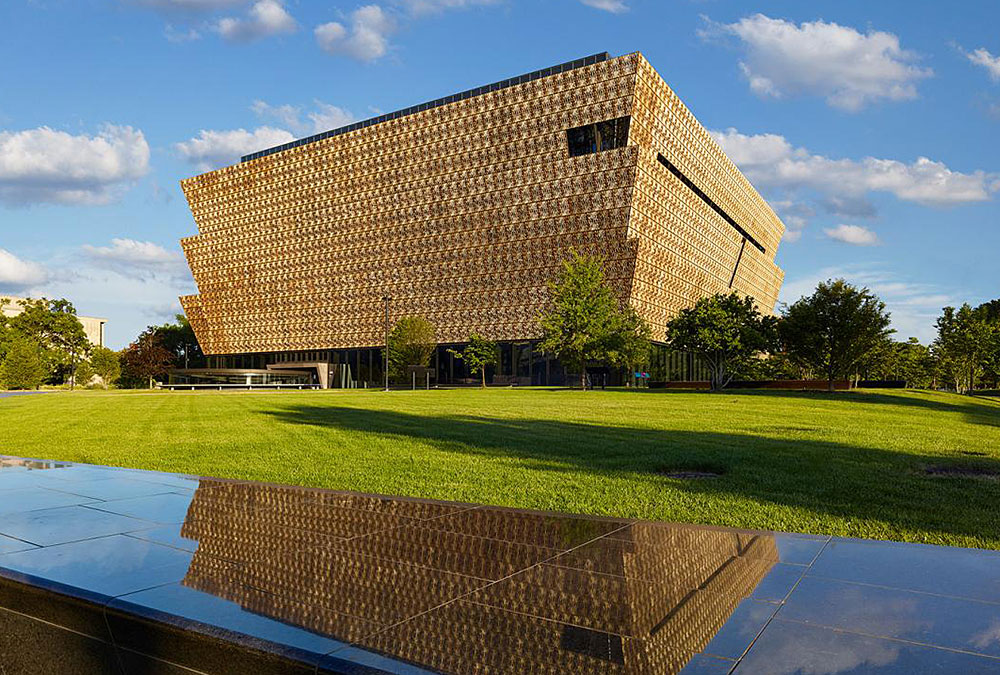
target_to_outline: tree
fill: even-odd
[[[981,304],[976,310],[982,316],[988,327],[988,334],[985,349],[982,378],[994,389],[1000,388],[1000,299]]]
[[[898,378],[904,380],[908,388],[928,388],[932,386],[934,378],[934,360],[930,348],[920,343],[916,337],[912,337],[906,342],[900,342],[896,343],[898,358]]]
[[[90,360],[91,367],[96,375],[102,379],[104,388],[114,385],[121,376],[121,368],[120,359],[118,353],[110,349],[103,347],[95,347]]]
[[[150,327],[145,331],[121,353],[120,360],[122,375],[122,379],[133,386],[143,383],[148,383],[148,387],[153,388],[153,378],[167,374],[173,365],[175,355],[162,345],[154,327]]]
[[[46,370],[41,347],[34,341],[29,338],[18,335],[9,341],[4,359],[0,365],[0,381],[7,389],[39,389],[46,375]]]
[[[397,322],[389,336],[388,346],[390,369],[390,373],[397,377],[404,377],[407,367],[411,366],[424,367],[428,366],[436,346],[435,329],[431,322],[421,316],[409,316],[402,318]]]
[[[942,375],[953,383],[956,391],[960,393],[974,391],[978,377],[984,372],[984,366],[992,363],[993,353],[997,340],[998,325],[989,320],[989,311],[974,309],[967,303],[957,310],[952,307],[945,307],[936,323],[938,334],[933,347]]]
[[[471,333],[467,346],[460,352],[452,349],[448,350],[453,356],[466,362],[471,374],[481,374],[481,387],[486,388],[486,367],[490,365],[498,365],[500,360],[500,353],[497,343],[486,339],[475,333]]]
[[[634,308],[628,305],[623,305],[612,315],[610,328],[607,334],[605,348],[607,360],[614,365],[633,371],[638,367],[644,365],[649,359],[652,330],[647,322],[641,318]]]
[[[622,365],[630,359],[637,359],[648,347],[649,327],[631,308],[621,304],[610,287],[606,286],[600,261],[597,257],[578,253],[575,249],[571,249],[569,257],[563,261],[560,271],[549,283],[552,307],[538,319],[543,333],[540,349],[559,358],[570,371],[578,369],[582,389],[586,389],[586,365],[593,361]],[[643,349],[637,347],[642,342]]]
[[[187,318],[184,314],[176,314],[174,324],[168,323],[154,328],[163,347],[174,355],[173,361],[176,368],[196,368],[205,366],[206,360],[201,350],[194,331]]]
[[[93,379],[95,375],[91,362],[85,359],[77,362],[72,376],[74,384],[85,387],[89,385]]]
[[[71,303],[63,299],[53,301],[44,298],[36,300],[20,300],[21,313],[6,320],[7,340],[19,335],[32,341],[40,347],[43,361],[46,371],[46,377],[60,379],[71,378],[77,361],[84,358],[88,355],[91,345]]]
[[[668,347],[675,350],[695,353],[708,367],[711,374],[711,390],[716,391],[723,389],[731,380],[737,369],[744,368],[751,358],[774,347],[776,334],[776,317],[761,315],[752,297],[742,297],[734,292],[729,294],[720,293],[699,299],[693,307],[681,310],[668,324],[666,338]]]
[[[857,367],[867,355],[884,344],[885,338],[893,331],[889,328],[890,316],[883,303],[867,288],[858,288],[841,279],[820,283],[811,296],[802,298],[786,309],[779,324],[779,333],[785,348],[791,357],[802,364],[826,375],[829,391],[834,391],[834,381],[839,377],[846,377],[855,373]]]

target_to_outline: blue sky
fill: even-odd
[[[383,0],[367,4],[326,0],[5,0],[0,9],[0,223],[0,293],[66,296],[81,313],[109,317],[108,344],[122,347],[147,324],[163,322],[179,309],[177,296],[194,290],[177,241],[196,232],[177,181],[237,159],[241,153],[603,50],[615,55],[641,50],[775,208],[790,228],[777,256],[787,275],[782,300],[794,300],[825,278],[838,275],[870,287],[886,299],[901,337],[933,338],[933,322],[943,305],[1000,298],[997,270],[1000,228],[1000,5],[989,2],[746,2],[705,0]]]

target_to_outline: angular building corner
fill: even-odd
[[[554,384],[549,360],[542,375],[530,342],[539,338],[538,317],[548,304],[548,283],[571,248],[601,256],[609,283],[662,335],[669,318],[704,295],[731,289],[754,296],[763,311],[773,312],[783,274],[773,261],[784,227],[778,217],[640,53],[611,58],[602,54],[485,86],[250,155],[237,164],[181,181],[199,232],[181,243],[200,293],[180,299],[204,351],[220,366],[270,370],[281,364],[340,364],[340,382],[368,381],[376,366],[372,351],[384,344],[383,296],[391,296],[390,319],[419,314],[434,323],[440,344],[460,344],[473,332],[509,345],[510,377],[523,379],[525,357],[528,383]],[[457,366],[438,355],[433,366],[438,380],[446,382]]]

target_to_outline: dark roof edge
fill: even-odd
[[[249,154],[241,157],[241,163],[307,144],[427,110],[466,99],[560,73],[599,63],[607,60],[611,57],[607,51],[578,59],[454,94],[368,119]]]

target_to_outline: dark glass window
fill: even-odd
[[[572,157],[623,147],[627,144],[630,118],[628,116],[573,128],[567,130],[567,138],[569,154]]]
[[[567,131],[567,135],[569,151],[569,155],[573,157],[593,153],[597,151],[595,131],[594,125],[586,125],[588,126],[577,127]]]

